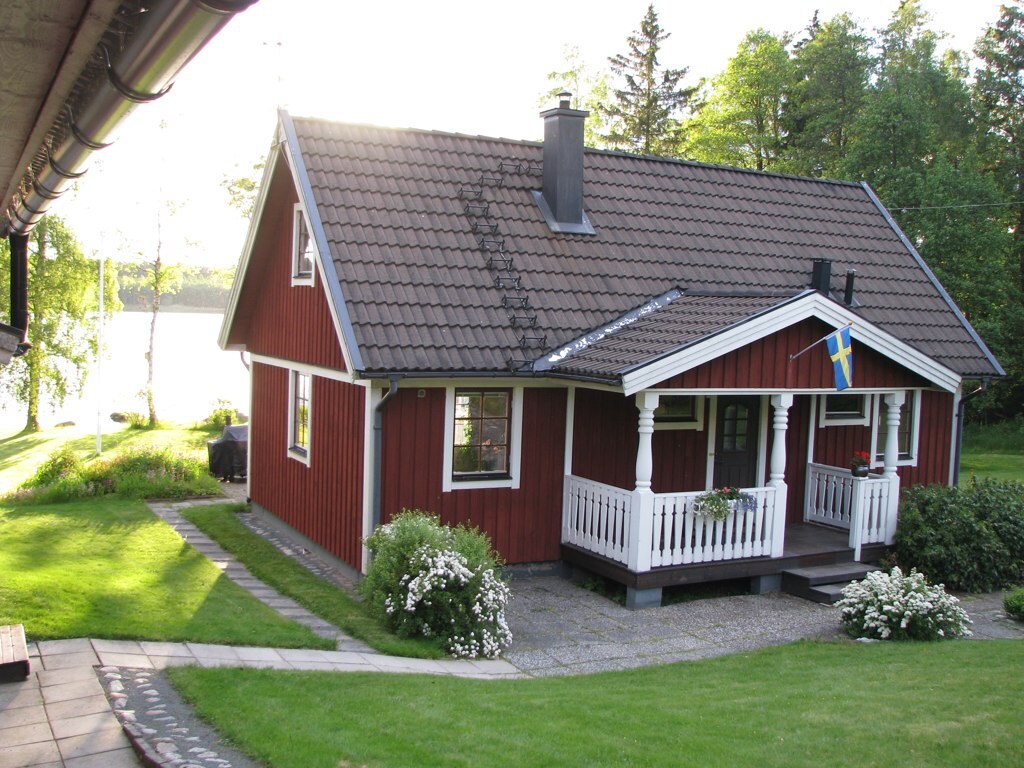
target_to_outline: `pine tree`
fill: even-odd
[[[613,74],[624,82],[624,88],[614,90],[615,101],[605,107],[605,113],[613,128],[605,138],[612,148],[649,154],[674,154],[678,141],[678,118],[695,91],[695,88],[682,88],[678,85],[687,72],[686,68],[676,69],[660,68],[658,54],[662,44],[671,34],[661,29],[654,6],[650,4],[639,29],[627,38],[628,52],[610,57],[609,62]]]

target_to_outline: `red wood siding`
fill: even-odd
[[[341,370],[346,368],[319,273],[313,286],[291,286],[293,206],[298,201],[291,179],[284,162],[279,162],[273,178],[256,239],[229,339],[230,343],[244,343],[249,352]]]
[[[560,389],[524,389],[523,405],[520,489],[464,489],[443,493],[444,429],[445,390],[441,388],[400,390],[384,410],[382,514],[385,522],[402,509],[419,509],[437,514],[448,524],[467,523],[478,527],[489,535],[497,551],[510,563],[550,561],[559,559],[563,478],[566,392]]]
[[[635,469],[638,440],[638,411],[633,397],[625,397],[619,394],[578,388],[576,395],[573,452],[573,474],[617,487],[631,489],[635,486]],[[652,438],[653,467],[651,488],[656,494],[677,491],[702,490],[705,486],[707,459],[707,432],[694,430],[656,430]]]
[[[250,433],[250,493],[252,500],[357,570],[361,568],[365,403],[366,391],[363,387],[314,376],[312,380],[310,466],[287,456],[289,370],[253,362],[252,371],[252,419]]]
[[[918,426],[918,452],[916,466],[900,466],[898,470],[903,488],[918,484],[948,484],[952,433],[953,399],[951,394],[926,390],[921,393],[920,419]],[[872,426],[831,426],[816,428],[814,461],[834,466],[847,467],[853,453],[859,451],[871,451]]]
[[[834,384],[833,368],[824,343],[793,360],[788,358],[824,336],[832,328],[820,321],[811,318],[659,383],[657,387],[692,389],[811,389],[832,388]],[[888,387],[901,388],[927,385],[921,378],[864,345],[853,341],[854,385],[858,387]]]

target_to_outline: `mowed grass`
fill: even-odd
[[[1024,715],[1024,643],[1017,641],[955,641],[929,644],[800,643],[717,659],[588,676],[537,680],[485,681],[430,677],[187,668],[170,670],[171,680],[200,713],[234,743],[271,768],[336,768],[341,765],[393,768],[428,766],[580,766],[748,766],[789,768],[836,766],[1002,767],[1024,763],[1020,724]]]
[[[236,513],[242,509],[241,505],[213,505],[186,509],[183,515],[238,559],[255,577],[289,597],[313,613],[384,654],[420,658],[440,658],[445,655],[438,644],[421,639],[404,639],[391,634],[370,613],[367,606],[334,585],[322,580],[292,559],[284,555],[264,539],[254,534],[237,519]]]
[[[1000,481],[1024,481],[1024,455],[1013,453],[993,453],[965,452],[961,456],[961,483],[972,477],[980,479],[987,478]]]
[[[218,568],[186,543],[139,501],[101,498],[53,505],[0,507],[0,624],[22,623],[31,640],[83,637],[217,643],[285,647],[330,648],[332,644],[274,612],[222,575]]]

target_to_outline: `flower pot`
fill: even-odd
[[[851,474],[855,477],[868,477],[870,469],[868,465],[860,465],[856,466],[851,466]]]

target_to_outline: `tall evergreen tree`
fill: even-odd
[[[765,170],[776,168],[782,159],[786,138],[783,113],[795,81],[795,69],[786,47],[789,39],[775,36],[761,28],[748,33],[738,47],[736,55],[730,59],[724,72],[713,80],[712,89],[696,110],[696,115],[686,125],[683,152],[686,156],[699,160]]]
[[[25,432],[37,432],[40,428],[40,409],[44,396],[60,406],[70,394],[82,391],[89,365],[97,353],[98,263],[84,256],[72,232],[60,219],[51,215],[42,218],[29,235],[28,339],[33,346],[28,352],[0,370],[0,385],[15,401],[24,405],[26,410]],[[109,267],[105,270],[105,310],[108,315],[121,307],[117,299],[116,270]],[[0,247],[0,258],[9,260],[8,242],[4,238]],[[0,300],[6,315],[9,290],[0,291]]]
[[[794,52],[795,80],[783,119],[788,133],[787,162],[789,170],[805,175],[834,177],[840,175],[850,138],[850,128],[864,105],[873,65],[870,53],[871,40],[845,13],[820,25],[815,17],[809,28],[809,37],[797,44]]]
[[[661,68],[658,56],[662,43],[671,35],[660,28],[654,6],[650,4],[639,29],[627,38],[628,52],[608,58],[613,75],[625,82],[623,87],[614,91],[614,99],[603,111],[612,125],[606,141],[613,148],[650,154],[671,155],[676,149],[679,116],[694,93],[695,88],[682,88],[679,84],[687,72],[686,68],[677,69]]]

